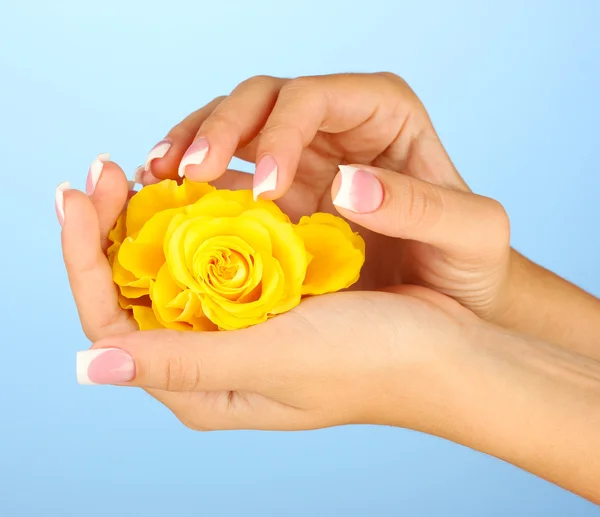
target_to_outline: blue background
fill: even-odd
[[[0,165],[2,174],[0,296],[0,516],[304,516],[337,515],[360,516],[585,516],[600,515],[598,507],[500,461],[435,438],[397,429],[352,427],[302,433],[233,432],[201,434],[185,430],[166,409],[136,389],[78,387],[75,380],[74,353],[89,346],[81,332],[63,268],[53,204],[54,186],[67,178],[82,188],[89,165],[98,152],[108,152],[130,172],[143,160],[148,150],[183,116],[255,73],[288,76],[349,71],[393,71],[407,79],[424,101],[456,165],[475,191],[501,200],[512,218],[514,245],[528,256],[600,295],[600,171],[598,165],[600,109],[600,1],[369,1],[359,4],[331,0],[271,1],[44,1],[4,0],[0,5]]]

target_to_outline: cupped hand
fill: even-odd
[[[384,292],[345,292],[305,300],[293,310],[257,326],[238,331],[212,332],[138,331],[136,323],[119,305],[110,267],[104,252],[106,234],[127,200],[128,188],[125,176],[115,164],[107,161],[91,196],[75,190],[63,190],[59,205],[63,225],[62,236],[64,259],[84,332],[95,343],[91,350],[78,353],[78,377],[80,382],[142,387],[169,408],[185,424],[194,429],[307,429],[357,423],[398,425],[430,432],[450,416],[443,402],[450,386],[449,367],[462,359],[482,323],[474,315],[449,298],[424,288],[412,286],[393,287]]]
[[[288,79],[256,77],[241,83],[229,96],[216,99],[178,124],[149,154],[142,180],[148,182],[185,175],[191,180],[202,181],[214,180],[223,174],[233,156],[256,163],[255,177],[240,175],[239,187],[250,188],[253,180],[255,195],[274,200],[293,220],[318,211],[342,214],[366,240],[367,258],[361,277],[354,290],[371,290],[402,283],[425,286],[452,297],[481,317],[493,319],[506,308],[511,255],[508,218],[500,203],[471,193],[448,157],[421,102],[405,81],[391,73],[377,74],[346,74]]]

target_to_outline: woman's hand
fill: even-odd
[[[202,333],[180,333],[168,330],[139,332],[136,323],[119,307],[110,268],[101,245],[127,197],[127,181],[117,165],[107,162],[90,197],[73,190],[59,191],[57,208],[63,225],[62,239],[65,261],[83,327],[95,346],[78,354],[78,377],[80,382],[140,386],[172,410],[188,426],[194,429],[307,429],[355,423],[396,425],[434,434],[503,459],[599,503],[597,476],[600,466],[600,366],[596,362],[485,323],[451,299],[421,287],[404,286],[385,292],[338,293],[306,300],[294,310],[255,327],[237,331]]]
[[[150,152],[146,165],[148,172],[160,178],[176,178],[184,173],[191,180],[208,181],[220,178],[233,156],[256,163],[254,194],[275,201],[293,219],[316,212],[340,213],[350,221],[362,226],[360,231],[367,244],[367,260],[355,289],[368,290],[405,283],[427,286],[449,295],[482,317],[492,317],[502,304],[510,258],[509,225],[505,212],[497,202],[471,193],[449,159],[420,100],[402,79],[392,74],[344,74],[289,80],[270,77],[255,77],[240,84],[228,97],[216,99],[173,128],[162,142]],[[338,174],[339,164],[352,164],[342,174]],[[246,188],[250,188],[251,178],[248,174]]]
[[[308,299],[291,311],[260,325],[237,331],[215,332],[140,331],[114,335],[96,342],[91,350],[78,353],[78,377],[80,383],[113,384],[142,387],[164,404],[187,426],[196,430],[249,429],[301,430],[360,423],[394,425],[431,432],[453,417],[447,402],[458,371],[453,365],[460,364],[478,326],[476,318],[454,301],[420,287],[404,287],[403,294],[380,292],[339,293]]]
[[[449,298],[420,287],[402,286],[386,292],[347,292],[305,300],[295,309],[260,325],[239,331],[194,333],[165,330],[140,332],[135,322],[119,306],[110,267],[102,249],[110,223],[120,212],[127,193],[126,178],[114,163],[106,162],[100,179],[91,197],[74,190],[64,191],[63,251],[71,286],[85,333],[95,344],[91,351],[80,352],[78,356],[78,376],[81,383],[120,384],[142,387],[167,406],[188,426],[195,429],[305,429],[355,423],[378,423],[417,428],[423,420],[430,427],[451,416],[445,403],[451,378],[457,370],[452,368],[476,334],[480,323],[474,315]]]
[[[147,182],[185,174],[190,179],[200,181],[219,179],[233,156],[255,163],[254,194],[276,201],[293,219],[318,211],[339,213],[360,228],[367,245],[367,259],[360,280],[353,289],[368,290],[404,283],[426,286],[453,298],[484,319],[555,342],[598,358],[600,351],[595,345],[600,336],[600,304],[591,296],[511,251],[508,218],[499,202],[472,193],[449,159],[420,100],[404,81],[393,74],[345,74],[291,79],[256,77],[241,83],[228,97],[219,97],[181,122],[150,152],[142,179]],[[252,176],[237,174],[237,188],[251,188]],[[564,300],[572,299],[571,310],[566,310]]]

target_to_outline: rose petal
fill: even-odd
[[[363,239],[357,234],[353,232],[349,225],[341,219],[330,214],[317,213],[301,219],[295,230],[304,242],[307,250],[313,257],[308,267],[302,290],[302,295],[318,295],[326,293],[335,292],[350,286],[358,280],[365,257],[365,247]]]

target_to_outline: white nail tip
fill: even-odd
[[[145,169],[145,167],[144,166],[140,166],[135,170],[133,178],[133,182],[141,185],[142,183],[142,175]]]
[[[189,165],[200,165],[204,160],[208,151],[208,146],[206,148],[199,150],[188,155],[183,157],[178,169],[178,175],[183,178],[185,174],[185,168]]]
[[[92,193],[95,188],[101,175],[104,164],[106,162],[110,159],[110,155],[107,153],[102,153],[96,157],[92,164],[90,168],[90,173],[92,188]]]
[[[158,159],[164,157],[171,147],[173,145],[169,142],[164,141],[160,143],[153,148],[148,155],[144,168],[147,172],[150,168],[150,164],[154,159]]]
[[[277,180],[278,168],[279,167],[275,166],[266,177],[263,181],[254,187],[253,196],[255,201],[258,199],[259,195],[265,192],[274,191],[276,188]]]
[[[77,382],[82,385],[97,385],[90,380],[88,373],[89,367],[93,360],[108,350],[113,350],[115,349],[97,349],[77,352],[76,357],[76,368]]]
[[[354,211],[354,204],[352,200],[353,180],[354,176],[358,169],[354,167],[346,165],[340,165],[339,170],[341,174],[341,183],[340,188],[333,202],[333,204],[341,208]]]
[[[65,214],[64,207],[64,192],[70,189],[70,181],[66,181],[61,183],[56,187],[55,196],[55,201],[57,209],[60,215],[60,218],[64,221]]]

